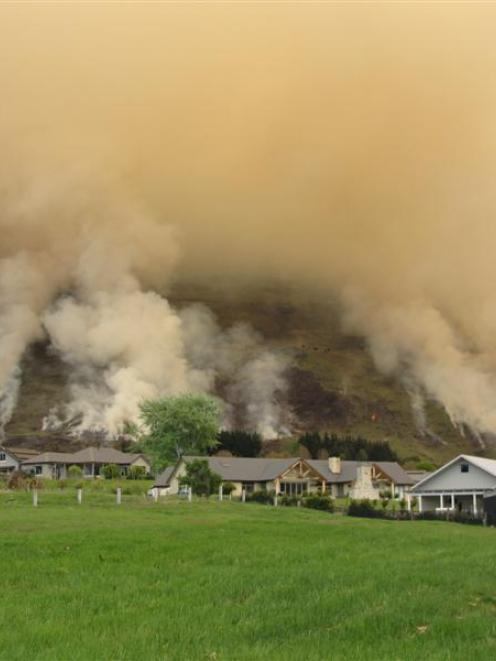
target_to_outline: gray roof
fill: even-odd
[[[23,462],[23,464],[38,464],[47,463],[70,464],[87,464],[85,463],[128,465],[133,463],[135,460],[144,455],[138,454],[124,453],[109,447],[95,448],[97,447],[89,447],[74,453],[47,452],[30,458]]]
[[[357,473],[357,467],[367,462],[352,461],[342,460],[340,473],[332,473],[329,468],[329,462],[327,459],[319,460],[307,459],[306,462],[324,478],[328,483],[346,483],[355,481]]]
[[[156,479],[154,486],[164,488],[169,486],[171,478],[176,467],[176,465],[167,467]]]
[[[376,466],[384,473],[397,485],[412,485],[415,483],[415,479],[411,476],[396,462],[373,462],[375,466]]]
[[[496,477],[496,460],[484,458],[482,457],[462,454],[457,456],[433,472],[429,473],[419,481],[415,483],[414,490],[423,485],[435,476],[436,476],[457,461],[461,459],[476,466],[492,476]]]

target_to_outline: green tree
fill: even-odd
[[[119,467],[115,464],[108,464],[101,467],[101,473],[105,479],[115,479],[121,476],[121,471]]]
[[[210,495],[217,492],[222,480],[218,474],[210,470],[207,460],[197,459],[190,462],[186,465],[186,475],[180,479],[180,484],[190,486],[194,495],[204,496],[208,497]]]
[[[74,479],[79,479],[83,476],[83,471],[81,467],[77,465],[70,465],[68,469],[68,474],[69,478]]]
[[[219,430],[222,409],[220,401],[212,396],[201,394],[186,394],[153,400],[146,400],[140,406],[140,418],[145,427],[146,431],[140,438],[140,445],[144,452],[150,455],[156,468],[162,468],[186,454],[196,454],[205,455],[210,450],[218,445],[217,435]]]

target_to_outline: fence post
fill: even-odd
[[[38,491],[35,487],[33,490],[32,496],[33,502],[33,506],[36,507],[38,506]]]
[[[244,504],[246,501],[246,493],[245,489],[242,489],[242,494],[241,499]]]
[[[274,506],[277,507],[278,505],[278,497],[277,492],[274,497]]]
[[[188,501],[191,502],[192,502],[192,489],[193,488],[189,487],[188,494]]]
[[[77,500],[78,504],[82,505],[82,488],[78,488],[77,491]]]
[[[219,487],[219,501],[222,502],[223,500],[223,487],[222,482]]]
[[[155,488],[153,494],[154,500],[156,504],[158,501],[159,496],[159,492],[158,488]]]
[[[116,490],[116,504],[119,505],[121,504],[122,494],[122,490],[119,486]]]

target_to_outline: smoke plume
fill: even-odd
[[[496,432],[496,306],[494,300],[496,225],[495,173],[496,49],[493,34],[496,6],[489,4],[398,3],[372,4],[184,4],[65,4],[59,5],[7,5],[0,7],[0,141],[3,157],[0,169],[0,376],[3,418],[12,407],[19,378],[19,360],[27,344],[47,333],[56,349],[74,369],[70,415],[84,426],[116,428],[122,418],[135,415],[137,398],[158,392],[219,388],[234,400],[251,397],[243,415],[256,420],[262,411],[268,430],[283,426],[282,416],[272,409],[273,393],[284,389],[279,361],[238,329],[220,332],[204,312],[174,310],[163,296],[170,281],[206,284],[234,297],[274,281],[321,307],[339,300],[346,330],[365,337],[378,369],[405,382],[422,423],[421,400],[434,399],[445,407],[455,425],[478,432]],[[239,332],[245,335],[243,352],[235,348]]]

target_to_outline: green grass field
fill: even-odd
[[[88,493],[82,506],[76,505],[74,492],[40,492],[39,508],[31,507],[29,493],[0,493],[0,546],[2,562],[0,585],[0,658],[63,661],[89,660],[304,659],[335,660],[496,659],[496,530],[437,522],[399,522],[360,520],[308,510],[235,503],[169,501],[156,504],[140,496],[124,496],[120,508],[108,493]]]

